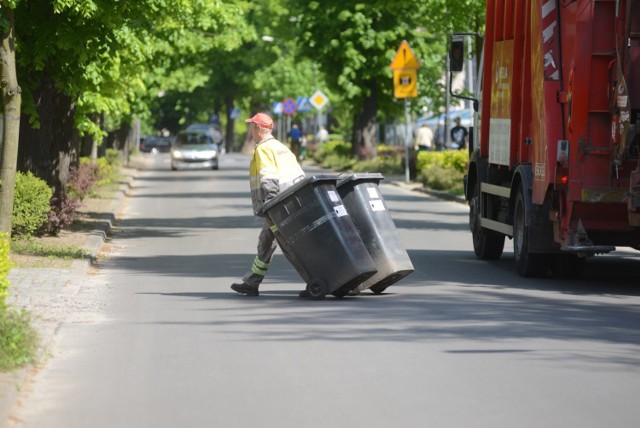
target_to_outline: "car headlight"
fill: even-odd
[[[214,150],[210,150],[208,151],[204,151],[202,155],[205,157],[210,158],[215,158],[217,154],[218,153]]]
[[[179,159],[183,156],[181,151],[177,150],[173,150],[172,153],[172,157],[175,158]]]

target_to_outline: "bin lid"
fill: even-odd
[[[309,185],[326,184],[331,184],[336,185],[338,179],[338,175],[314,175],[312,176],[308,176],[294,184],[294,185],[290,187],[265,204],[263,209],[265,213],[279,203],[296,192],[300,189]]]
[[[358,182],[374,182],[377,184],[384,179],[383,175],[379,173],[357,173],[355,174],[351,174],[340,179],[337,184],[337,187],[341,187],[341,186],[351,182],[355,185]]]

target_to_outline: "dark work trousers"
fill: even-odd
[[[270,219],[266,218],[258,239],[257,254],[253,262],[250,270],[243,276],[243,283],[253,286],[259,286],[264,279],[277,246],[279,246],[284,255],[294,267],[301,275],[306,282],[308,278],[306,273],[297,261],[295,255],[289,246],[274,232],[277,230]]]

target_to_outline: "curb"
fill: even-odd
[[[125,182],[121,184],[119,188],[114,195],[111,203],[108,209],[99,216],[96,226],[90,233],[83,247],[90,252],[91,256],[89,260],[89,265],[93,264],[101,248],[108,238],[112,230],[123,201],[128,194],[131,188],[131,184],[136,177],[139,170],[139,165],[131,165],[123,168],[125,171]]]

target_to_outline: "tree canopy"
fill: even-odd
[[[419,82],[420,94],[413,106],[427,104],[431,111],[436,110],[444,103],[444,88],[440,80],[444,70],[447,34],[454,30],[479,31],[483,26],[484,2],[480,0],[371,1],[345,0],[304,1],[300,0],[141,0],[134,2],[103,0],[53,0],[49,2],[3,1],[16,8],[17,68],[24,94],[22,110],[34,128],[39,127],[42,78],[50,79],[57,92],[69,98],[77,132],[98,135],[105,133],[104,125],[96,122],[95,114],[105,115],[116,125],[135,116],[142,119],[148,131],[168,126],[174,131],[192,121],[206,120],[213,111],[228,119],[229,107],[242,105],[245,115],[256,109],[269,110],[273,102],[288,97],[309,95],[317,88],[329,94],[333,109],[352,112],[354,119],[401,116],[401,104],[393,98],[390,63],[402,40],[407,40],[420,61]]]

